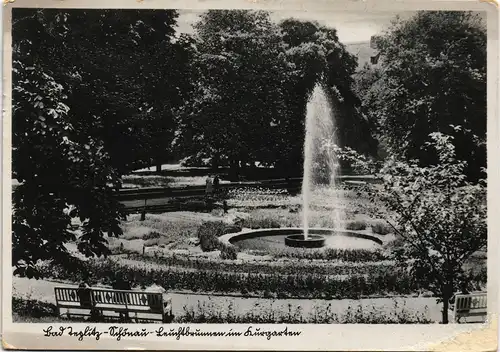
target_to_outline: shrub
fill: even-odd
[[[224,230],[224,234],[236,233],[242,231],[242,227],[240,225],[236,224],[231,224],[233,225],[226,225]]]
[[[197,235],[200,240],[201,240],[201,236],[207,235],[211,235],[217,238],[223,235],[224,235],[227,226],[224,222],[220,221],[206,221],[208,222],[203,222],[199,228],[198,227]]]
[[[215,222],[204,222],[199,228],[197,232],[197,236],[200,241],[200,247],[204,252],[208,252],[216,250],[220,248],[220,242],[218,238],[223,235],[226,228],[226,224],[221,221]]]
[[[236,260],[237,258],[237,250],[235,246],[226,244],[220,243],[220,248],[221,252],[220,254],[220,258],[225,260],[227,259],[232,260]]]
[[[202,200],[188,200],[185,202],[180,204],[180,208],[187,211],[199,212],[203,212],[207,210],[207,204]]]
[[[346,229],[356,231],[358,231],[366,229],[367,225],[365,221],[362,221],[358,220],[356,221],[348,222],[346,225]]]
[[[148,240],[161,238],[163,235],[161,233],[154,231],[152,231],[147,234],[143,236],[143,240]]]
[[[270,217],[258,218],[248,217],[250,218],[243,219],[241,222],[241,226],[244,227],[253,229],[268,228],[280,228],[281,226],[279,222],[275,219]]]
[[[393,229],[392,228],[387,222],[383,221],[377,221],[373,223],[372,222],[371,227],[373,232],[377,234],[384,235],[386,235],[392,232]]]
[[[201,249],[205,252],[209,252],[217,250],[219,247],[219,243],[220,243],[219,239],[212,234],[208,233],[204,233],[199,236]]]
[[[36,318],[45,317],[57,317],[57,307],[53,304],[35,300],[27,300],[19,298],[12,297],[12,311],[22,316],[27,316]]]

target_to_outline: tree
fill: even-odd
[[[423,11],[408,20],[396,20],[391,28],[383,35],[377,37],[375,41],[381,56],[381,68],[366,95],[362,96],[365,109],[371,120],[378,122],[381,137],[391,153],[401,154],[406,160],[417,159],[423,165],[431,165],[439,159],[434,151],[421,149],[431,132],[441,132],[452,136],[458,158],[468,162],[466,172],[469,177],[476,180],[482,177],[480,170],[486,165],[486,32],[484,21],[479,15],[460,11],[448,12],[444,11],[434,12]],[[462,126],[458,130],[453,126]]]
[[[175,129],[174,109],[183,98],[186,73],[184,61],[186,42],[183,38],[173,41],[176,11],[47,10],[29,9],[13,9],[13,177],[21,183],[13,192],[13,250],[12,263],[20,275],[37,276],[36,267],[37,260],[50,260],[65,264],[72,258],[65,244],[76,240],[79,251],[89,257],[109,254],[105,236],[121,235],[120,222],[123,217],[122,208],[115,195],[121,185],[120,175],[135,166],[146,165],[168,153]],[[76,217],[81,221],[82,234],[78,236],[72,231],[71,220]]]
[[[442,320],[444,324],[448,323],[448,303],[456,290],[470,290],[470,281],[464,269],[464,264],[474,253],[487,247],[486,199],[486,185],[484,179],[475,184],[468,182],[465,173],[467,163],[456,159],[456,150],[453,143],[453,137],[436,132],[430,135],[430,141],[427,146],[434,149],[439,158],[439,162],[422,168],[416,161],[410,163],[392,158],[386,162],[380,173],[384,181],[382,190],[376,192],[376,198],[382,201],[387,207],[386,218],[402,241],[401,247],[396,247],[394,254],[401,267],[409,270],[420,284],[438,296],[443,303]]]
[[[31,50],[32,56],[23,59],[40,65],[51,72],[54,78],[64,86],[67,97],[67,103],[72,109],[73,123],[78,123],[90,134],[102,140],[114,166],[122,173],[171,157],[171,145],[176,128],[173,112],[184,100],[185,87],[188,85],[186,71],[185,41],[175,38],[176,10],[51,10],[15,9],[14,38],[21,51]]]
[[[279,125],[282,129],[277,148],[286,152],[280,155],[288,160],[284,163],[290,163],[300,170],[302,163],[302,152],[304,137],[304,123],[307,101],[315,85],[320,82],[326,88],[334,110],[335,125],[337,129],[337,141],[340,146],[347,146],[354,147],[362,153],[374,155],[377,144],[371,133],[371,127],[368,122],[361,114],[359,110],[360,102],[353,90],[354,86],[353,75],[357,65],[356,57],[350,54],[339,40],[335,29],[322,26],[315,22],[288,19],[280,23],[280,27],[285,47],[288,64],[287,80],[285,84],[287,113]]]
[[[12,265],[16,267],[15,274],[39,277],[35,267],[38,260],[50,260],[60,263],[67,263],[71,256],[64,244],[77,239],[74,233],[70,231],[72,217],[79,217],[82,223],[82,234],[78,239],[78,249],[88,257],[109,254],[103,232],[118,235],[122,233],[118,223],[122,217],[121,207],[115,197],[115,192],[120,186],[120,177],[110,165],[109,156],[104,150],[102,141],[87,135],[83,135],[69,121],[70,108],[65,104],[64,88],[39,66],[26,66],[21,61],[13,60],[13,149],[12,153],[14,177],[22,183],[13,191]],[[73,209],[69,212],[69,205],[74,205]]]
[[[480,180],[476,183],[468,182],[465,172],[468,163],[457,159],[453,137],[437,132],[430,134],[430,141],[423,147],[432,149],[439,157],[438,163],[427,166],[420,166],[417,160],[409,162],[392,155],[381,163],[375,160],[371,160],[351,149],[333,146],[339,158],[349,162],[355,167],[376,175],[382,181],[382,185],[367,185],[365,190],[378,208],[375,215],[386,220],[397,236],[392,249],[394,258],[401,268],[410,272],[422,288],[428,289],[438,297],[438,301],[443,302],[442,323],[448,323],[448,312],[449,300],[457,290],[468,291],[481,288],[472,286],[471,273],[465,270],[464,265],[476,251],[486,250],[487,242],[486,180]]]
[[[317,83],[322,82],[334,104],[336,119],[342,143],[351,144],[364,152],[376,150],[376,141],[371,137],[369,124],[358,111],[359,101],[352,90],[353,81],[351,77],[357,65],[355,57],[349,54],[339,41],[335,30],[321,26],[317,23],[286,20],[278,25],[272,23],[267,13],[260,11],[207,11],[196,26],[197,57],[195,61],[197,85],[193,99],[184,111],[180,138],[189,154],[212,159],[215,166],[221,163],[231,164],[235,168],[258,161],[286,172],[301,172],[304,137],[304,123],[308,97]]]
[[[234,11],[210,10],[202,15],[200,21],[196,25],[196,40],[197,56],[194,64],[196,85],[193,98],[183,112],[181,137],[178,141],[186,143],[185,149],[192,155],[212,158],[214,167],[223,163],[231,165],[236,174],[241,166],[251,165],[256,161],[266,162],[273,159],[269,155],[270,132],[273,122],[282,112],[282,75],[284,62],[281,50],[281,39],[276,26],[272,24],[267,13],[260,11]]]

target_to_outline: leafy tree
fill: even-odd
[[[422,150],[421,146],[426,142],[430,133],[441,132],[452,136],[458,158],[468,161],[466,174],[474,180],[482,177],[480,171],[486,164],[486,31],[483,19],[479,15],[466,12],[433,12],[423,11],[408,20],[396,20],[392,27],[383,35],[376,38],[376,45],[381,54],[381,68],[366,94],[362,94],[362,100],[371,120],[378,122],[382,139],[392,153],[400,154],[408,160],[417,159],[425,166],[437,162],[438,156],[433,150]],[[368,75],[374,74],[365,70]]]
[[[448,323],[448,314],[449,300],[457,290],[468,291],[481,287],[471,287],[471,272],[466,270],[464,265],[476,251],[486,250],[487,242],[486,180],[475,183],[468,182],[465,171],[468,163],[457,159],[453,137],[437,132],[430,134],[430,140],[424,147],[432,149],[439,157],[438,163],[422,167],[416,160],[409,162],[399,159],[395,156],[388,158],[382,163],[369,159],[350,148],[335,147],[335,151],[341,159],[348,161],[356,167],[374,174],[383,181],[381,185],[368,185],[366,190],[376,204],[380,205],[376,216],[385,219],[393,229],[398,239],[394,244],[393,253],[394,257],[401,267],[408,270],[421,286],[433,292],[443,304],[442,323]]]
[[[22,50],[31,50],[34,55],[23,59],[38,63],[52,72],[55,79],[64,85],[75,123],[80,123],[87,133],[102,139],[114,165],[121,173],[171,157],[170,149],[176,126],[173,112],[183,101],[187,84],[186,67],[185,40],[175,38],[176,10],[50,10],[16,9],[15,40]]]
[[[121,235],[119,221],[122,217],[121,208],[113,193],[121,186],[119,176],[110,165],[109,156],[104,150],[102,142],[88,135],[83,135],[69,121],[70,108],[65,104],[64,88],[38,66],[26,66],[20,61],[14,59],[13,92],[13,174],[21,184],[13,191],[13,201],[12,264],[16,267],[15,274],[25,275],[29,277],[38,276],[35,266],[38,260],[51,260],[65,264],[71,257],[65,245],[68,241],[77,239],[74,233],[70,231],[72,217],[79,217],[82,223],[82,234],[78,239],[78,249],[87,256],[102,255],[109,253],[103,233]],[[69,205],[74,205],[73,209],[69,212]]]
[[[231,165],[236,172],[241,167],[259,161],[264,162],[273,160],[269,155],[270,134],[268,128],[272,127],[273,122],[282,112],[282,91],[281,87],[283,56],[280,52],[281,39],[276,26],[272,24],[267,13],[259,11],[228,11],[210,10],[202,15],[200,21],[195,25],[197,54],[195,62],[195,79],[197,83],[192,100],[183,112],[182,126],[180,142],[186,143],[185,149],[193,155],[212,158],[214,166],[224,163]]]
[[[184,38],[173,39],[176,11],[55,10],[15,9],[13,13],[13,177],[22,183],[13,192],[13,265],[17,267],[16,273],[36,277],[35,263],[40,259],[66,263],[72,257],[65,246],[68,241],[76,241],[80,252],[90,257],[109,254],[104,234],[117,235],[121,233],[119,223],[123,216],[120,205],[115,196],[121,185],[120,175],[138,165],[146,165],[168,153],[175,129],[173,110],[183,98],[186,76],[186,48],[190,43]],[[71,220],[76,217],[82,222],[82,235],[76,236],[72,231]]]
[[[338,145],[354,147],[362,153],[373,154],[376,149],[376,142],[371,135],[370,126],[360,113],[359,109],[360,103],[353,90],[354,81],[352,77],[357,66],[357,59],[347,51],[344,45],[340,43],[335,29],[322,26],[317,23],[292,19],[288,19],[280,23],[289,68],[286,83],[286,99],[287,113],[280,125],[282,128],[279,149],[288,150],[282,156],[289,158],[289,162],[298,169],[302,163],[302,150],[304,135],[304,120],[308,98],[317,82],[322,82],[327,91],[334,109],[334,117],[337,130]]]
[[[321,81],[328,88],[329,96],[335,104],[336,118],[342,141],[356,146],[364,152],[370,152],[376,144],[370,133],[369,126],[358,110],[359,102],[352,90],[353,81],[351,77],[357,65],[355,57],[349,54],[339,41],[335,30],[323,27],[316,23],[287,20],[277,26],[271,22],[267,13],[251,11],[207,11],[196,26],[197,32],[197,58],[195,62],[198,85],[193,99],[184,113],[181,124],[183,128],[180,139],[191,155],[213,159],[214,166],[223,163],[230,164],[236,168],[256,161],[290,172],[301,172],[304,135],[304,122],[308,97],[315,85]]]

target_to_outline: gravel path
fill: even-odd
[[[340,300],[300,299],[276,299],[254,298],[208,295],[188,293],[172,293],[173,312],[175,316],[183,315],[190,310],[198,311],[202,310],[220,312],[223,316],[230,310],[236,315],[244,315],[252,313],[256,315],[264,313],[268,316],[272,311],[277,316],[284,316],[301,310],[302,317],[308,317],[319,311],[323,311],[330,305],[329,311],[338,316],[343,316],[349,308],[356,310],[360,304],[365,312],[374,310],[386,312],[390,315],[401,312],[404,305],[404,310],[410,314],[423,314],[427,318],[435,322],[439,322],[441,317],[441,304],[436,304],[436,298],[418,297],[377,298],[356,300],[344,299]],[[29,299],[34,299],[55,304],[54,287],[73,287],[77,285],[64,284],[50,281],[13,277],[13,296]]]

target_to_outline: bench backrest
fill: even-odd
[[[92,303],[99,304],[99,303],[103,304],[121,306],[141,306],[156,307],[161,310],[163,303],[163,297],[162,293],[119,290],[92,288],[68,288],[56,287],[55,290],[56,302],[80,302],[84,292],[87,292],[88,298]]]
[[[455,300],[455,311],[479,310],[485,310],[487,307],[487,293],[481,292],[482,293],[461,294],[457,294]]]
[[[68,288],[56,287],[55,289],[55,293],[56,301],[59,302],[80,302],[80,298],[78,288]]]
[[[139,306],[162,307],[163,301],[162,293],[152,292],[129,291],[123,290],[97,289],[92,289],[92,296],[93,302],[114,305]]]

